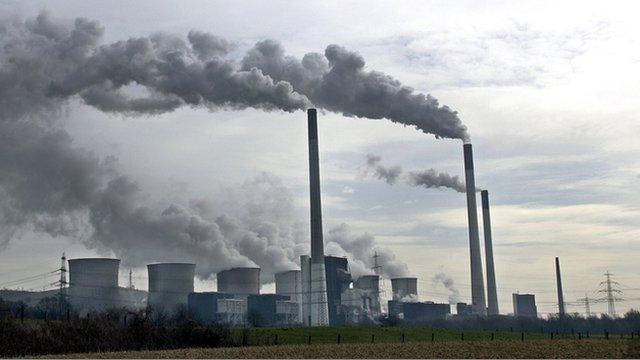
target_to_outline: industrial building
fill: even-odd
[[[252,325],[263,326],[284,326],[294,324],[298,322],[297,316],[298,312],[298,308],[296,303],[291,301],[288,296],[273,294],[264,294],[260,295],[249,295],[247,299],[248,322]]]
[[[189,263],[158,263],[147,265],[148,271],[148,308],[157,312],[173,312],[182,308],[186,310],[188,303],[188,297],[194,290],[195,264]]]
[[[466,303],[465,303],[460,302],[456,304],[456,311],[457,315],[462,316],[468,316],[473,314],[472,306]]]
[[[449,314],[450,316],[450,305],[445,303],[436,303],[428,301],[429,302],[407,302],[403,303],[404,322],[408,324],[417,324],[434,320],[445,320]]]
[[[531,294],[516,294],[512,294],[514,312],[514,316],[519,317],[537,317],[537,308],[535,300],[535,295]]]
[[[302,275],[300,270],[291,270],[275,274],[275,280],[276,294],[290,297],[291,301],[295,303],[297,311],[297,322],[302,322],[303,318],[302,307]]]
[[[344,257],[326,256],[324,257],[325,265],[327,297],[329,320],[329,324],[332,326],[337,326],[345,324],[345,318],[341,311],[341,295],[349,286],[352,280],[348,267],[348,260]]]
[[[228,306],[225,300],[232,299],[234,295],[215,292],[207,292],[197,293],[193,292],[188,295],[188,313],[191,319],[195,320],[203,324],[221,323],[238,324],[243,324],[246,312],[246,301],[244,306],[245,311],[242,311],[242,304],[239,308],[241,309],[233,311],[229,314],[229,309],[233,309],[233,307]],[[237,314],[237,316],[232,315]]]

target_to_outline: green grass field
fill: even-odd
[[[288,328],[249,328],[245,329],[235,328],[231,332],[235,343],[249,345],[303,344],[351,343],[397,343],[410,342],[475,341],[491,341],[493,336],[493,341],[521,341],[522,333],[518,332],[459,331],[453,330],[435,329],[427,327],[381,327],[329,327],[323,328],[319,327],[313,328],[300,327]],[[550,334],[532,333],[524,333],[525,340],[544,339],[549,339]],[[555,338],[568,337],[571,335],[560,335]]]

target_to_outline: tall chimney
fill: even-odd
[[[463,144],[464,155],[468,217],[469,231],[470,257],[472,301],[472,309],[474,313],[480,315],[486,315],[486,304],[480,247],[478,229],[477,209],[472,147],[471,144]]]
[[[565,305],[563,295],[561,276],[560,266],[559,259],[557,256],[555,259],[556,276],[557,286],[558,304],[559,312],[559,316],[562,317],[565,315]]]
[[[487,285],[488,315],[498,315],[499,313],[495,275],[492,240],[491,223],[489,205],[489,195],[487,190],[482,190],[481,195],[483,214],[483,224],[485,248]]]
[[[310,220],[311,240],[310,283],[310,294],[309,298],[310,304],[310,312],[308,322],[311,326],[329,326],[328,305],[326,277],[324,259],[323,233],[322,228],[321,201],[319,159],[317,121],[317,113],[316,109],[308,109],[308,119],[309,166],[310,192]]]

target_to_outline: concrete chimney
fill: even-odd
[[[322,224],[321,205],[320,178],[317,121],[317,113],[316,109],[309,109],[307,113],[308,117],[309,170],[310,188],[310,210],[311,254],[309,274],[309,302],[310,313],[307,323],[312,326],[325,326],[329,325],[328,305],[324,253]]]
[[[560,266],[559,259],[557,256],[555,259],[556,278],[557,282],[558,307],[559,309],[559,316],[562,317],[565,315],[565,305],[563,295]]]
[[[483,224],[485,248],[487,287],[487,296],[488,306],[487,315],[498,315],[499,313],[495,275],[492,240],[491,223],[489,205],[489,195],[487,190],[482,190],[481,195],[483,214]]]
[[[486,304],[480,247],[479,238],[475,184],[472,145],[470,144],[463,144],[464,157],[466,188],[469,232],[470,256],[471,279],[472,301],[472,307],[474,314],[482,315],[486,315]]]

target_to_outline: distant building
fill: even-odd
[[[464,316],[472,315],[472,305],[460,302],[456,304],[456,309],[457,315]]]
[[[537,309],[535,299],[535,295],[531,294],[512,294],[514,311],[514,316],[519,317],[537,317]]]
[[[303,319],[302,306],[302,274],[300,270],[291,270],[275,274],[275,280],[276,294],[287,296],[297,305],[297,321],[301,323]]]
[[[410,303],[408,302],[403,304],[404,323],[411,324],[425,322],[432,320],[442,319],[446,319],[450,312],[450,305],[445,303],[421,302],[416,302]]]

